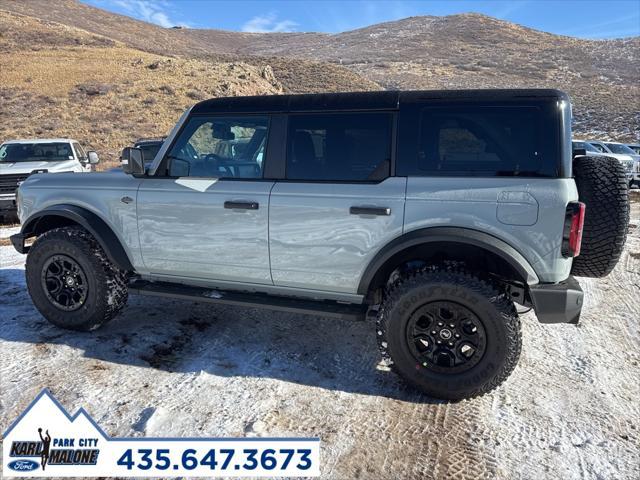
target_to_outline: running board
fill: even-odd
[[[286,312],[314,315],[350,320],[364,320],[367,309],[366,305],[351,304],[332,301],[313,300],[256,293],[228,291],[161,282],[153,282],[141,280],[135,280],[129,283],[129,293],[134,294],[147,295],[201,302],[240,306],[251,308],[260,308]]]

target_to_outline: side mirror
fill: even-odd
[[[124,173],[128,174],[139,175],[143,175],[145,172],[145,167],[143,159],[142,150],[139,148],[131,147],[127,147],[123,149],[121,156],[121,163]]]
[[[99,159],[98,154],[94,151],[88,151],[87,154],[88,163],[92,165],[98,164],[100,160]]]

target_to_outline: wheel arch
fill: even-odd
[[[26,238],[41,234],[52,229],[74,225],[82,226],[96,239],[105,252],[109,260],[121,270],[130,271],[134,270],[133,266],[125,249],[117,236],[106,222],[96,214],[82,207],[66,204],[60,204],[45,208],[35,213],[26,219],[21,229],[21,237]]]
[[[456,227],[429,227],[409,232],[395,239],[382,248],[370,262],[361,277],[358,289],[359,294],[366,295],[375,289],[384,285],[389,276],[399,265],[414,260],[429,260],[442,257],[441,253],[446,252],[445,257],[449,260],[463,260],[471,256],[480,254],[484,257],[483,261],[490,261],[498,267],[515,275],[514,280],[520,281],[525,285],[536,285],[539,281],[538,276],[533,268],[521,253],[504,241],[492,235],[471,229]],[[456,249],[452,253],[451,248],[455,245]]]

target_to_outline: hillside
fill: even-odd
[[[161,135],[168,131],[183,111],[197,100],[214,96],[280,93],[282,86],[257,67],[241,63],[206,62],[193,59],[169,58],[132,49],[118,42],[73,28],[0,11],[0,53],[3,67],[0,71],[0,138],[49,137],[73,137],[97,150],[103,158],[103,167],[116,162],[120,149],[139,137]]]
[[[261,69],[270,66],[285,92],[300,93],[326,91],[372,90],[381,88],[376,83],[365,79],[353,71],[338,65],[315,61],[311,58],[305,59],[291,59],[280,55],[275,57],[266,52],[264,56],[251,51],[241,55],[233,49],[221,49],[207,38],[199,39],[192,31],[168,29],[96,8],[80,3],[75,0],[32,0],[26,1],[0,0],[0,9],[27,15],[43,20],[73,27],[119,41],[130,47],[147,52],[174,57],[193,58],[216,62],[234,62],[241,61]]]
[[[184,110],[201,99],[222,96],[272,94],[293,90],[286,85],[296,85],[295,91],[329,91],[374,89],[381,88],[343,67],[275,58],[249,62],[240,61],[239,57],[207,55],[193,56],[173,54],[161,55],[148,48],[141,50],[128,43],[97,33],[52,21],[7,11],[1,7],[37,6],[36,2],[6,2],[0,5],[0,51],[3,67],[0,71],[0,139],[39,137],[73,137],[98,151],[102,159],[100,169],[115,165],[121,149],[138,138],[166,134]],[[134,36],[158,45],[171,41],[163,35],[167,30],[144,23],[130,20],[142,29]],[[53,4],[50,13],[61,15],[74,12],[61,9],[61,5],[84,9],[82,4]],[[145,28],[159,36],[146,36]]]
[[[62,125],[77,128],[88,138],[101,129],[112,130],[94,141],[114,152],[136,135],[165,133],[183,107],[207,96],[276,92],[352,91],[385,88],[421,89],[436,88],[541,87],[565,89],[572,97],[574,105],[574,130],[577,136],[593,136],[624,140],[640,139],[640,39],[593,41],[549,34],[477,14],[456,15],[445,17],[413,17],[337,34],[305,33],[255,34],[215,30],[167,29],[69,0],[31,0],[27,2],[0,0],[0,10],[22,14],[4,14],[0,49],[13,67],[1,73],[3,116],[10,108],[18,117],[0,125],[0,135],[33,133],[48,126],[61,120],[37,122],[23,112],[33,107],[29,95],[36,94],[36,112],[45,111],[41,106],[51,101],[47,113],[62,111],[70,117]],[[62,76],[71,69],[77,73],[59,81],[50,77],[41,84],[20,71],[39,69],[38,62]],[[94,95],[78,94],[78,85],[87,82],[109,84],[107,93]],[[157,60],[163,68],[152,70],[146,67]],[[91,106],[88,110],[79,108],[87,96]],[[76,107],[85,120],[71,118]],[[97,122],[96,118],[109,118],[109,123]],[[64,87],[54,92],[58,83]]]
[[[577,134],[630,139],[640,139],[640,38],[613,40],[585,40],[541,32],[479,14],[465,14],[443,17],[414,17],[332,35],[315,33],[251,34],[209,30],[178,30],[174,35],[179,38],[193,37],[200,44],[207,43],[216,51],[241,55],[254,54],[310,58],[342,65],[386,88],[413,89],[519,87],[559,88],[568,92],[574,101],[575,129]]]

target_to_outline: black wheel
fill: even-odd
[[[50,230],[38,237],[28,254],[26,265],[26,279],[29,292],[36,307],[45,318],[56,326],[73,330],[88,331],[98,328],[116,316],[126,303],[128,295],[126,284],[126,274],[111,265],[99,243],[83,228],[74,226]]]
[[[507,378],[516,366],[521,348],[520,322],[514,306],[507,296],[491,283],[467,272],[433,267],[413,272],[400,279],[389,289],[378,315],[377,328],[378,343],[384,359],[408,382],[432,397],[455,400],[481,395],[497,387]]]
[[[580,255],[573,260],[571,273],[576,276],[599,278],[606,276],[613,270],[622,253],[628,231],[630,210],[627,180],[624,168],[618,160],[612,158],[594,157],[576,157],[573,165],[575,181],[579,192],[579,200],[586,204],[581,250]]]

